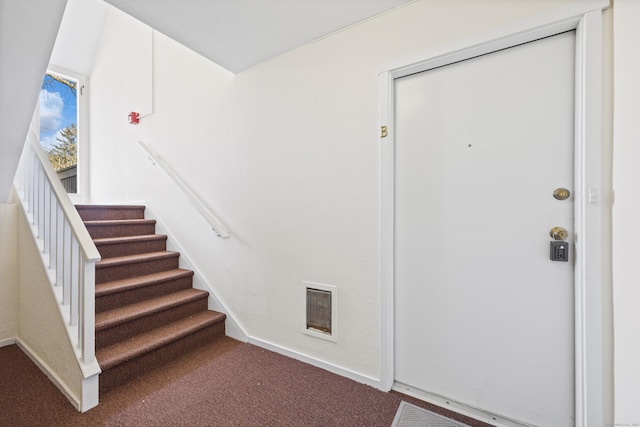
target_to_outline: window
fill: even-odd
[[[84,84],[80,78],[52,71],[48,71],[43,79],[39,100],[39,125],[40,141],[53,167],[57,173],[67,193],[75,194],[79,192],[79,185],[78,174],[81,137],[80,131],[81,126],[79,122],[80,114],[80,96],[84,90]]]

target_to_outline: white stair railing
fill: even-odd
[[[196,194],[191,188],[167,162],[156,152],[148,145],[141,141],[137,141],[147,154],[150,160],[161,167],[161,168],[170,178],[183,192],[194,207],[209,224],[217,235],[223,239],[229,238],[230,234],[228,229],[215,215]]]
[[[34,234],[71,342],[85,379],[101,372],[95,357],[95,263],[100,260],[100,255],[79,215],[52,167],[33,129],[30,129],[23,151],[15,181],[15,188]]]

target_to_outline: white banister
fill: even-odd
[[[230,236],[229,230],[211,211],[200,199],[190,187],[180,177],[163,158],[150,147],[142,141],[137,141],[140,145],[154,163],[159,165],[164,171],[185,194],[195,208],[209,224],[219,237],[225,239]]]
[[[83,222],[52,167],[44,151],[34,130],[30,129],[27,137],[15,182],[15,188],[39,247],[43,263],[50,273],[51,285],[81,370],[85,379],[101,373],[95,357],[95,264],[101,257]],[[90,383],[97,386],[97,381],[93,377]]]

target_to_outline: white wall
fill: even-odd
[[[19,345],[42,369],[73,403],[81,402],[83,377],[71,343],[66,331],[63,320],[58,307],[36,243],[23,210],[18,205],[16,216],[18,271],[18,288],[17,309],[18,317],[17,336]]]
[[[640,238],[640,178],[639,174],[640,156],[640,130],[638,123],[640,112],[638,101],[640,97],[640,60],[637,43],[640,38],[640,2],[633,0],[615,0],[614,12],[614,172],[613,176],[615,196],[613,212],[613,257],[615,348],[615,425],[640,425],[640,319],[639,315],[640,297],[640,278],[638,242]]]
[[[293,350],[374,379],[379,377],[379,310],[378,251],[379,131],[377,66],[388,61],[564,3],[560,1],[510,1],[435,0],[419,2],[289,52],[235,76],[163,36],[155,34],[155,113],[143,119],[138,127],[126,123],[129,111],[150,112],[150,30],[120,12],[111,11],[92,73],[91,122],[91,192],[94,202],[147,201],[223,301],[234,311],[250,336]],[[302,280],[336,285],[339,293],[338,343],[332,343],[301,334],[302,308],[300,288]],[[157,167],[149,162],[136,144],[143,139],[169,162],[231,229],[231,239],[220,241]]]
[[[0,136],[0,148],[2,152],[0,159],[0,204],[7,201],[20,155],[27,135],[27,131],[37,102],[41,84],[55,40],[65,6],[67,0],[52,0],[44,2],[37,0],[0,0],[0,128],[2,132]]]
[[[0,347],[5,343],[12,343],[17,335],[17,324],[18,292],[17,219],[17,205],[0,203],[0,273],[0,316]]]
[[[83,76],[89,76],[94,60],[96,51],[100,41],[109,7],[101,0],[68,0],[51,55],[49,63]]]

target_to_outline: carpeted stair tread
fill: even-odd
[[[84,221],[84,224],[92,239],[101,239],[106,237],[139,236],[146,234],[156,234],[156,224],[154,219],[130,219],[128,220],[89,221]]]
[[[159,252],[155,252],[123,256],[104,259],[96,263],[96,270],[122,265],[139,263],[167,258],[179,257],[179,252],[169,251],[163,251]]]
[[[142,287],[151,286],[185,277],[191,277],[195,274],[191,270],[179,269],[164,271],[156,273],[103,283],[96,285],[95,292],[96,298],[112,294],[123,292]]]
[[[154,252],[143,253],[103,259],[95,264],[95,283],[99,284],[158,272],[171,270],[179,268],[179,261],[180,253],[171,251]]]
[[[166,345],[181,338],[197,332],[205,328],[216,324],[225,320],[226,315],[222,313],[211,311],[204,311],[202,312],[142,334],[138,335],[132,339],[114,344],[96,351],[96,357],[101,368],[104,372],[116,366]]]
[[[110,237],[98,238],[92,239],[103,259],[137,254],[162,251],[166,251],[167,235],[161,234],[145,234],[143,235],[135,235],[115,237]]]
[[[193,287],[193,271],[181,269],[177,265],[172,269],[168,269],[158,272],[154,270],[144,274],[129,276],[125,278],[115,275],[114,280],[96,284],[96,295],[95,312],[99,313],[131,304],[133,304],[157,297],[173,293]]]
[[[154,298],[137,303],[128,305],[96,314],[95,319],[95,328],[96,332],[123,324],[128,322],[173,308],[200,299],[204,299],[208,298],[209,292],[192,288],[167,295]]]
[[[155,234],[151,235],[124,236],[117,237],[101,238],[92,239],[96,245],[105,245],[125,243],[134,243],[142,241],[157,240],[167,240],[167,235],[161,234]]]
[[[145,206],[143,205],[76,205],[76,209],[83,221],[94,220],[117,219],[139,219],[144,218]]]
[[[107,220],[94,220],[82,221],[88,226],[105,226],[122,225],[145,224],[156,224],[156,220],[150,219],[111,219]]]
[[[92,239],[129,236],[140,235],[155,234],[156,221],[152,219],[111,219],[109,220],[95,220],[83,221]]]
[[[144,219],[145,207],[141,205],[77,205],[77,210],[102,258],[95,266],[95,339],[96,357],[103,372],[100,378],[100,393],[125,384],[138,373],[160,366],[188,351],[225,335],[225,314],[208,310],[209,292],[193,288],[193,271],[179,268],[179,252],[167,251],[167,235],[156,233],[156,220]]]

